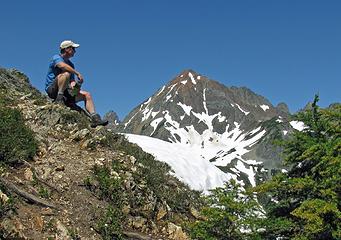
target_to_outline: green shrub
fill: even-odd
[[[106,166],[95,166],[93,170],[93,176],[85,179],[85,185],[91,190],[97,193],[99,197],[109,202],[110,206],[107,211],[103,216],[97,223],[97,230],[101,235],[103,239],[122,239],[122,232],[124,220],[124,215],[122,211],[123,202],[125,197],[123,187],[123,182],[121,178],[116,176],[111,176],[111,170],[113,169],[117,170],[121,167],[119,163],[113,161],[112,169]]]
[[[242,190],[241,186],[233,180],[226,182],[224,187],[219,187],[210,191],[212,193],[204,198],[207,206],[202,209],[201,214],[204,218],[188,225],[190,234],[193,239],[204,240],[229,239],[233,240],[244,239],[256,240],[261,239],[257,232],[258,229],[262,222],[260,215],[262,211],[253,193],[248,191]]]
[[[73,240],[81,240],[81,237],[80,237],[78,232],[77,229],[68,229],[68,233],[69,237]]]
[[[32,159],[35,154],[37,150],[37,143],[34,137],[33,132],[25,125],[24,120],[20,111],[15,109],[0,106],[0,161],[7,163],[13,163],[17,162],[21,160],[25,160]]]
[[[50,197],[50,193],[49,190],[44,187],[39,187],[39,191],[38,192],[40,197],[47,199]]]
[[[95,180],[99,183],[100,197],[108,201],[116,207],[121,208],[122,206],[124,194],[123,186],[123,182],[121,178],[115,176],[111,176],[110,172],[112,171],[107,167],[105,166],[99,166],[95,165],[94,170],[94,172]]]
[[[97,225],[97,229],[101,235],[104,240],[108,240],[117,239],[117,240],[124,239],[122,235],[122,224],[123,226],[122,219],[122,214],[120,210],[116,208],[110,207],[107,210],[105,214],[100,220]]]

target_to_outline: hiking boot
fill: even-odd
[[[105,126],[109,123],[108,122],[107,120],[102,120],[99,114],[96,114],[91,117],[92,121],[91,123],[91,127],[94,128],[98,126]]]
[[[65,99],[64,95],[60,94],[59,93],[54,101],[54,103],[60,105],[65,106]]]

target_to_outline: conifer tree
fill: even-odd
[[[335,104],[326,109],[321,109],[317,106],[318,96],[315,97],[310,109],[297,114],[297,120],[304,122],[305,126],[304,131],[296,131],[292,138],[284,143],[285,151],[285,162],[290,166],[290,170],[286,173],[275,176],[272,180],[265,183],[255,189],[260,193],[266,193],[271,199],[266,207],[267,213],[267,218],[264,225],[266,230],[263,234],[263,239],[298,239],[302,240],[325,239],[341,239],[341,162],[341,104]]]
[[[219,187],[212,190],[210,195],[205,197],[206,203],[206,207],[203,208],[201,212],[203,218],[190,226],[190,234],[193,239],[208,240],[219,240],[217,239],[234,240],[252,239],[256,240],[261,239],[257,231],[259,228],[259,223],[262,218],[263,213],[261,208],[257,201],[253,192],[245,191],[236,181],[232,180],[230,182],[226,182],[224,187]]]

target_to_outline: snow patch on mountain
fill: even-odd
[[[238,104],[236,104],[239,110],[241,111],[246,115],[247,115],[251,112],[244,111]]]
[[[254,160],[244,160],[242,156],[265,135],[266,131],[259,127],[248,132],[243,132],[240,128],[240,124],[234,121],[234,128],[229,130],[230,126],[227,125],[224,133],[220,134],[214,131],[212,122],[216,117],[220,121],[224,121],[226,116],[222,116],[220,112],[218,114],[210,115],[204,112],[200,113],[190,112],[192,108],[182,103],[178,103],[188,116],[191,113],[200,121],[206,124],[208,128],[200,134],[193,126],[180,127],[180,123],[174,120],[168,111],[163,111],[164,118],[158,118],[151,122],[153,129],[152,135],[162,121],[163,123],[163,127],[167,129],[172,137],[167,140],[178,149],[182,145],[186,150],[190,149],[192,154],[197,154],[203,160],[210,162],[216,166],[224,167],[231,163],[233,160],[236,161],[235,169],[236,173],[242,173],[246,174],[251,185],[255,186],[255,168],[261,163]]]
[[[192,107],[190,106],[188,106],[180,102],[176,105],[179,105],[184,111],[189,117],[190,115],[190,111],[191,113]]]
[[[178,83],[174,84],[168,87],[170,89],[166,95],[170,95],[168,94],[171,93],[173,89],[177,84]]]
[[[204,89],[203,92],[203,104],[206,114],[208,114],[208,110],[206,100],[206,96],[205,92],[206,94],[206,89]]]
[[[218,115],[218,120],[219,122],[223,122],[226,121],[226,117],[221,115],[221,112],[219,112]]]
[[[206,113],[208,112],[196,113],[193,112],[193,115],[199,119],[199,123],[200,122],[206,123],[205,124],[208,128],[209,129],[212,131],[213,131],[213,126],[212,121],[217,117],[221,117],[222,119],[221,112],[217,113],[218,114],[210,115]],[[204,105],[205,107],[205,104]]]
[[[261,163],[254,160],[243,160],[242,155],[248,151],[246,147],[255,142],[263,135],[265,131],[255,130],[248,134],[255,134],[250,139],[246,140],[244,135],[240,137],[240,130],[236,127],[230,134],[230,138],[224,143],[221,141],[207,141],[208,135],[208,130],[201,137],[191,126],[186,133],[193,137],[187,145],[180,142],[175,142],[171,143],[158,139],[146,136],[130,134],[125,134],[130,142],[138,144],[143,150],[155,156],[157,160],[165,162],[170,165],[174,171],[174,175],[193,189],[206,192],[210,189],[223,186],[224,182],[232,178],[236,180],[241,173],[246,175],[252,186],[256,185],[255,177],[256,173],[256,169]],[[233,160],[237,161],[233,169],[235,174],[222,172],[217,166],[225,166]],[[206,146],[201,146],[204,141]],[[243,182],[239,181],[243,186]],[[209,160],[214,159],[214,161]]]
[[[126,128],[134,118],[138,113],[137,111],[129,120],[128,122],[124,124],[124,128]]]
[[[174,175],[179,179],[190,186],[193,189],[208,193],[208,190],[223,186],[225,182],[233,178],[237,180],[235,176],[225,173],[208,161],[202,158],[196,150],[191,147],[176,143],[174,144],[154,138],[146,136],[130,134],[125,134],[125,135],[129,141],[138,145],[145,151],[153,155],[157,160],[165,162],[174,170]]]
[[[264,111],[268,110],[269,109],[271,108],[267,105],[260,105],[260,106],[263,110]]]
[[[290,124],[293,128],[299,131],[303,131],[306,127],[303,122],[299,121],[291,121]]]
[[[276,122],[281,123],[283,122],[283,120],[281,116],[279,116],[279,117],[276,121]]]
[[[164,85],[161,90],[157,93],[157,96],[161,94],[164,90],[165,89],[165,85]]]
[[[150,97],[146,102],[142,104],[141,109],[144,105],[148,105],[150,102],[152,98]]]
[[[196,82],[192,73],[190,72],[189,71],[188,75],[190,78],[193,84],[196,85]]]
[[[248,178],[250,182],[253,187],[256,186],[255,175],[256,175],[253,168],[250,166],[247,167],[242,161],[238,161],[236,166],[235,168],[240,172],[238,173],[242,172],[248,175]]]
[[[153,133],[152,131],[151,135],[154,133],[158,126],[161,122],[163,119],[164,118],[157,118],[153,120],[150,125],[154,128]]]

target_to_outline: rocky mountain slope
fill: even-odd
[[[33,131],[38,147],[34,159],[22,159],[13,164],[3,162],[1,166],[0,207],[0,232],[3,239],[113,239],[119,237],[126,239],[188,239],[181,227],[181,223],[193,221],[198,217],[195,210],[198,193],[192,192],[174,177],[168,174],[170,169],[167,165],[154,160],[151,155],[145,153],[135,145],[129,143],[122,136],[113,134],[110,130],[102,127],[91,129],[85,115],[52,103],[38,91],[30,85],[28,78],[16,70],[0,69],[0,108],[20,110],[26,125]],[[3,139],[9,136],[1,135]]]
[[[118,116],[115,111],[110,111],[106,113],[103,118],[104,120],[108,120],[109,124],[108,122],[108,127],[112,129],[115,129],[120,123]]]
[[[201,157],[207,161],[211,162],[225,172],[247,184],[255,185],[259,178],[264,177],[264,172],[270,172],[281,168],[281,149],[273,143],[275,139],[285,137],[294,129],[289,121],[290,114],[287,107],[284,103],[274,106],[265,98],[244,87],[227,87],[189,69],[177,75],[174,79],[164,86],[146,101],[138,106],[124,119],[119,128],[123,132],[144,135],[170,142],[189,146],[191,151],[199,153]]]

